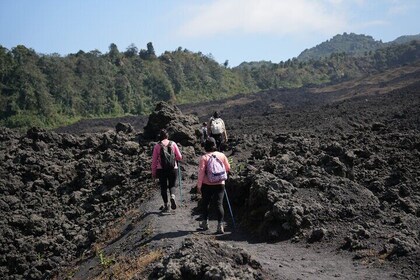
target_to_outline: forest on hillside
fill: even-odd
[[[108,52],[104,54],[96,50],[88,52],[81,51],[63,57],[57,54],[38,54],[35,50],[19,45],[10,50],[0,46],[0,125],[13,128],[26,128],[34,126],[52,128],[71,123],[84,118],[114,117],[128,115],[140,115],[150,113],[157,101],[165,101],[176,104],[181,104],[220,99],[242,93],[248,93],[280,88],[296,88],[307,86],[335,83],[380,72],[387,69],[413,63],[420,59],[420,41],[411,41],[410,43],[390,46],[367,52],[357,57],[344,52],[332,54],[325,58],[300,61],[296,58],[276,63],[243,63],[237,67],[230,68],[227,61],[223,64],[217,63],[212,56],[193,52],[180,47],[174,51],[167,51],[157,57],[152,42],[148,43],[146,49],[139,49],[133,44],[121,52],[115,44],[110,44]]]
[[[307,61],[313,59],[317,60],[322,58],[329,57],[333,53],[345,53],[349,55],[358,56],[366,55],[366,53],[371,53],[378,49],[399,44],[405,44],[415,40],[420,40],[420,34],[416,35],[411,35],[401,36],[394,40],[386,43],[376,40],[371,36],[362,34],[348,33],[344,32],[343,34],[337,34],[329,40],[309,49],[306,49],[298,55],[297,59],[300,61]]]

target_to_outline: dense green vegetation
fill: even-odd
[[[152,43],[147,44],[147,49],[138,50],[135,45],[130,45],[124,52],[120,52],[115,44],[109,45],[109,52],[104,54],[96,50],[88,52],[81,51],[62,57],[58,54],[44,55],[20,45],[9,50],[0,46],[0,125],[25,128],[30,126],[55,127],[73,122],[83,118],[111,117],[132,114],[148,114],[156,102],[162,100],[178,104],[218,99],[241,93],[247,93],[276,88],[294,88],[312,84],[331,83],[362,76],[405,64],[412,63],[420,59],[420,45],[417,40],[407,44],[397,45],[364,53],[362,56],[354,57],[345,53],[335,53],[318,60],[301,61],[294,59],[278,63],[265,62],[244,63],[234,68],[228,68],[228,61],[221,66],[211,56],[193,52],[180,48],[174,51],[167,51],[160,56],[156,56]]]

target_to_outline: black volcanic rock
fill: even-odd
[[[144,128],[144,135],[146,139],[156,140],[157,135],[162,128],[167,129],[170,139],[184,146],[193,146],[197,144],[197,132],[199,128],[199,121],[197,117],[192,115],[184,115],[176,106],[172,106],[165,102],[159,102],[156,106],[154,111],[149,117],[147,124]]]
[[[77,136],[56,133],[42,129],[32,128],[22,135],[8,129],[0,128],[0,138],[2,139],[0,169],[0,274],[3,279],[46,279],[52,276],[59,267],[86,251],[109,223],[120,217],[140,199],[146,199],[150,194],[149,190],[154,185],[150,182],[149,157],[136,141],[133,134],[110,132]],[[124,132],[129,132],[129,126],[125,126]]]
[[[266,279],[261,269],[261,264],[254,260],[248,253],[241,249],[236,248],[229,245],[209,240],[208,241],[195,238],[186,238],[180,249],[163,259],[161,263],[156,266],[150,277],[152,279],[171,279],[175,280],[190,279]]]

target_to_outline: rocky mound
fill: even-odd
[[[156,265],[154,270],[150,277],[152,279],[171,279],[175,280],[190,279],[266,279],[261,269],[261,265],[256,261],[252,259],[251,255],[241,249],[230,246],[227,244],[214,241],[195,238],[186,238],[182,245],[182,247],[170,255],[164,258],[160,263]]]
[[[0,164],[0,224],[0,247],[2,251],[0,262],[0,273],[4,279],[9,279],[7,275],[19,275],[26,279],[40,279],[52,274],[55,269],[87,250],[109,223],[120,217],[139,199],[147,199],[148,189],[151,187],[147,154],[148,146],[140,146],[134,139],[134,135],[119,133],[112,131],[102,134],[94,134],[78,137],[67,134],[58,134],[35,128],[28,131],[26,135],[20,135],[2,127],[0,134],[2,145]]]
[[[197,144],[197,137],[199,121],[198,118],[192,115],[184,115],[177,106],[172,106],[165,102],[159,102],[154,110],[149,117],[147,124],[144,128],[144,137],[147,139],[154,139],[161,129],[166,129],[171,137],[172,140],[184,146],[193,146]]]
[[[104,230],[112,226],[112,222],[121,217],[129,210],[148,198],[154,184],[151,179],[150,170],[150,158],[154,142],[145,139],[142,134],[137,135],[131,124],[118,123],[115,129],[102,133],[76,135],[59,133],[33,128],[22,135],[6,128],[0,128],[1,151],[0,156],[0,272],[2,279],[44,279],[50,277],[61,267],[77,257],[87,253],[93,243],[97,242]],[[172,107],[169,118],[175,121],[163,125],[171,131],[183,131],[188,123],[181,121],[185,119],[195,121],[194,117],[188,118]],[[187,134],[177,134],[178,140],[183,143],[189,143],[195,132],[190,128]],[[168,105],[160,104],[157,108],[155,114],[166,116]],[[149,126],[158,127],[151,118]],[[153,134],[149,131],[148,137]],[[158,119],[160,125],[162,120]]]

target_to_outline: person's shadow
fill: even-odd
[[[159,233],[149,238],[145,239],[133,246],[132,250],[134,250],[147,244],[148,244],[153,241],[156,241],[168,238],[177,238],[189,235],[196,231],[188,230],[189,231],[183,230],[179,230],[177,231],[171,232]]]
[[[168,238],[177,238],[189,235],[196,231],[188,230],[177,230],[179,231],[172,232],[168,232],[156,234],[156,235],[149,239],[149,242],[163,239]]]
[[[151,215],[162,216],[171,215],[171,213],[167,213],[160,211],[149,211],[151,212],[147,212],[140,216],[141,221],[142,220]]]

